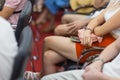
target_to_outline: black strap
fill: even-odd
[[[0,0],[0,12],[2,10],[5,2],[5,0]]]
[[[17,14],[21,12],[23,10],[21,10],[13,12],[13,14]]]

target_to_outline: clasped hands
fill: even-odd
[[[101,61],[97,61],[89,65],[85,68],[85,71],[83,75],[82,76],[83,80],[102,80],[103,74],[101,71],[102,69],[103,63],[102,65]]]
[[[91,46],[93,42],[99,41],[97,42],[101,43],[103,38],[98,36],[97,36],[89,30],[81,29],[79,30],[78,31],[78,35],[82,45]]]

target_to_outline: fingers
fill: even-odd
[[[91,46],[92,44],[92,40],[90,36],[86,36],[81,39],[81,44],[87,46]]]
[[[77,32],[77,27],[75,26],[73,27],[67,31],[69,32],[67,33],[76,34]]]
[[[66,27],[69,27],[75,24],[71,23],[70,23],[66,25],[68,26]]]
[[[77,32],[77,26],[74,24],[71,23],[67,25],[68,29],[68,33],[71,34],[76,34]]]
[[[86,46],[91,46],[92,45],[92,41],[91,34],[89,31],[84,31],[83,36],[83,38],[81,40],[81,44],[85,45]]]

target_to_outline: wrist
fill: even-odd
[[[95,65],[100,67],[97,67],[95,68],[102,72],[104,63],[102,63],[104,62],[100,60],[96,60],[92,63]]]
[[[103,59],[99,57],[95,58],[92,62],[94,62],[98,61],[102,63],[103,65],[105,63],[104,59]]]
[[[93,30],[91,28],[87,28],[86,26],[85,30],[87,30],[91,32],[92,34]]]

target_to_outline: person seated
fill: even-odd
[[[69,0],[39,0],[37,4],[35,5],[38,5],[38,8],[35,9],[37,9],[41,7],[42,5],[43,7],[43,8],[42,12],[40,8],[38,11],[41,11],[41,13],[38,17],[33,23],[33,25],[37,25],[39,27],[40,24],[45,23],[47,19],[50,21],[50,25],[46,28],[42,30],[45,32],[48,32],[54,29],[54,22],[55,16],[62,7],[63,9],[66,5],[66,7],[69,6]]]
[[[0,16],[2,16],[4,18],[9,21],[13,28],[14,30],[16,28],[19,16],[20,13],[24,7],[25,3],[26,5],[27,0],[6,0],[5,3],[5,4],[2,11],[0,11]]]
[[[1,42],[0,49],[0,63],[1,61],[0,69],[0,73],[1,71],[0,76],[0,80],[10,80],[10,79],[12,72],[13,67],[14,59],[17,54],[18,49],[16,40],[14,34],[13,30],[10,24],[10,23],[0,16],[0,27],[1,25],[0,30],[0,34],[1,32],[0,37],[0,44]]]
[[[10,80],[11,76],[13,70],[11,69],[13,69],[14,59],[17,54],[18,49],[16,40],[14,34],[13,30],[9,22],[4,19],[4,18],[0,16],[0,27],[1,25],[0,30],[0,34],[1,32],[0,37],[0,45],[1,43],[0,48],[0,64],[1,62],[0,69],[0,80]],[[3,0],[0,1],[0,9],[2,9],[3,6],[1,6],[5,4],[2,2],[1,1],[5,1]]]
[[[86,26],[91,20],[103,11],[103,9],[104,8],[101,7],[106,6],[107,3],[108,5],[109,0],[98,0],[100,1],[95,1],[97,2],[93,5],[97,8],[102,8],[102,9],[97,10],[95,12],[88,15],[78,14],[69,14],[69,13],[64,15],[62,18],[61,22],[63,23],[59,25],[55,28],[54,33],[55,35],[62,36],[76,36],[78,32],[77,31],[82,28]]]
[[[120,38],[118,38],[118,39],[105,48],[99,56],[93,60],[93,62],[84,69],[80,70],[74,70],[62,72],[54,74],[48,75],[42,78],[41,80],[120,80],[120,44],[119,46],[120,42]]]
[[[36,73],[30,72],[29,71],[25,72],[25,79],[30,80],[28,79],[34,78],[37,76],[38,79],[45,75],[52,74],[57,72],[56,65],[57,64],[66,60],[69,59],[76,62],[78,61],[78,59],[81,55],[82,50],[89,47],[96,46],[105,47],[114,41],[120,35],[119,31],[120,25],[119,21],[120,11],[119,12],[120,8],[119,1],[117,0],[111,0],[110,5],[110,6],[105,9],[102,13],[91,21],[90,22],[87,26],[86,29],[82,29],[81,35],[80,38],[81,43],[76,43],[71,41],[70,38],[66,37],[58,36],[52,36],[46,37],[44,41],[43,58],[43,68],[41,72],[40,73]],[[99,37],[103,39],[99,40]],[[94,37],[91,36],[94,35]],[[34,80],[36,79],[32,79]]]

